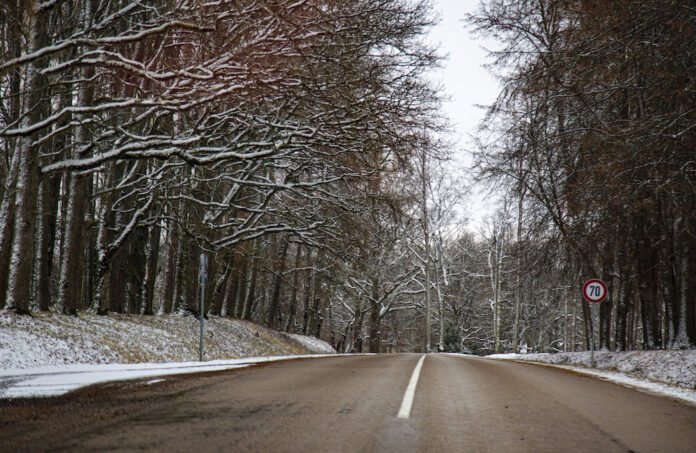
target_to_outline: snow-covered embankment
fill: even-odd
[[[634,387],[647,391],[679,399],[696,405],[696,350],[677,350],[675,351],[637,351],[619,352],[599,351],[595,352],[595,366],[591,367],[591,352],[523,354],[495,354],[487,357],[496,359],[527,361],[555,365],[571,369],[576,372],[583,373],[620,384]]]

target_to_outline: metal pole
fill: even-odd
[[[201,254],[200,257],[199,278],[200,294],[200,329],[199,352],[199,361],[203,362],[203,351],[204,321],[205,305],[204,301],[205,291],[205,287],[207,282],[207,278],[208,256],[205,254]]]
[[[594,368],[595,366],[595,359],[594,354],[595,350],[594,329],[594,310],[592,305],[590,308],[591,317],[590,318],[590,334],[591,334],[590,338],[591,360],[591,367]]]
[[[199,354],[199,361],[203,362],[203,347],[204,325],[204,299],[205,287],[203,283],[200,286],[201,293],[200,316],[200,331]]]

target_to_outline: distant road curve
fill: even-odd
[[[696,452],[696,408],[599,380],[548,367],[459,356],[427,354],[418,373],[413,373],[421,354],[331,357],[280,362],[229,371],[176,377],[147,384],[143,381],[96,386],[53,399],[0,401],[0,451],[161,451],[184,452],[231,451],[313,452],[535,452],[551,451],[586,452]],[[410,405],[403,407],[408,387],[413,388]]]

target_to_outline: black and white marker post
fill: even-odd
[[[597,304],[603,301],[608,296],[608,290],[606,285],[602,280],[596,279],[591,279],[586,282],[583,287],[583,297],[590,303]],[[591,318],[590,327],[590,339],[591,361],[591,367],[595,367],[595,362],[594,353],[595,349],[594,332],[594,324]]]
[[[200,331],[199,354],[199,361],[203,362],[203,345],[205,303],[204,305],[205,288],[207,283],[208,257],[207,255],[202,253],[200,256],[200,261],[198,281],[200,288]]]

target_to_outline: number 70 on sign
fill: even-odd
[[[598,303],[603,301],[607,297],[608,293],[607,287],[605,283],[601,280],[597,279],[591,279],[586,282],[583,288],[583,295],[586,300],[593,303]]]

